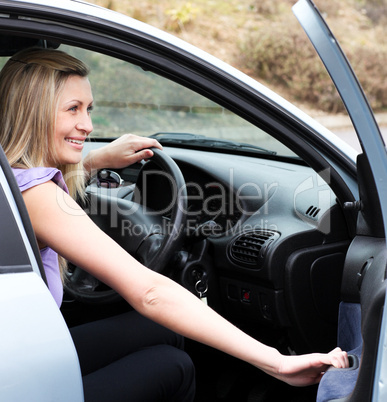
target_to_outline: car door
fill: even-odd
[[[1,326],[0,337],[0,401],[83,401],[82,382],[77,355],[65,322],[47,287],[35,239],[20,192],[2,149],[0,149],[0,315]]]
[[[385,145],[367,100],[347,60],[333,35],[311,0],[300,0],[293,8],[294,12],[320,56],[337,88],[349,113],[359,139],[363,153],[357,157],[357,171],[359,190],[359,198],[356,202],[348,203],[347,207],[358,212],[356,235],[348,251],[344,268],[343,281],[341,293],[342,299],[341,313],[339,325],[339,341],[345,337],[345,344],[353,348],[352,367],[344,371],[336,370],[327,374],[320,385],[319,401],[337,400],[362,401],[375,401],[386,400],[386,390],[383,385],[386,379],[386,353],[385,349],[386,325],[385,293],[386,257],[385,230],[387,223],[387,158]]]

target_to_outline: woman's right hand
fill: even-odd
[[[333,349],[329,354],[316,353],[294,356],[288,356],[282,355],[279,368],[277,374],[274,374],[275,377],[293,386],[306,386],[315,384],[319,382],[324,374],[330,366],[337,368],[347,368],[349,365],[348,357],[347,353],[338,348]]]

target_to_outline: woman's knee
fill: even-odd
[[[84,377],[85,401],[122,401],[141,402],[145,401],[186,402],[193,401],[195,393],[195,370],[191,359],[187,353],[170,345],[160,345],[152,347],[148,347],[125,357],[96,372]]]
[[[155,350],[154,358],[158,360],[159,368],[157,369],[159,382],[158,385],[165,393],[166,398],[165,400],[178,402],[182,401],[186,402],[194,400],[195,390],[195,370],[193,362],[187,353],[182,350],[167,346],[161,346],[154,349],[160,349],[157,351]]]

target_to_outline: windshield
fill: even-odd
[[[143,136],[149,136],[159,133],[168,133],[168,139],[175,135],[177,139],[182,134],[209,137],[209,141],[216,139],[227,141],[252,145],[257,150],[265,150],[269,154],[275,154],[280,156],[295,157],[294,153],[267,133],[216,103],[201,95],[166,78],[127,62],[104,55],[82,49],[62,45],[60,48],[84,61],[91,68],[90,79],[93,91],[94,100],[93,121],[94,130],[90,137],[99,138],[117,137],[127,133],[131,133]]]

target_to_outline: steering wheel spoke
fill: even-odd
[[[151,160],[153,171],[156,167],[157,172],[161,172],[169,177],[172,183],[171,190],[175,192],[168,222],[161,214],[151,210],[142,204],[140,196],[139,202],[131,201],[115,197],[106,191],[100,192],[96,191],[90,194],[90,204],[88,208],[89,215],[99,228],[111,237],[136,259],[151,269],[166,275],[171,268],[169,263],[182,244],[185,234],[187,193],[184,178],[178,166],[166,153],[155,148],[153,149],[154,155]],[[87,303],[106,303],[121,300],[121,298],[114,290],[98,285],[98,280],[85,272],[79,267],[73,267],[69,279],[65,285],[65,290],[74,298]],[[137,184],[140,192],[145,192],[143,174],[149,174],[146,163],[140,172]]]

